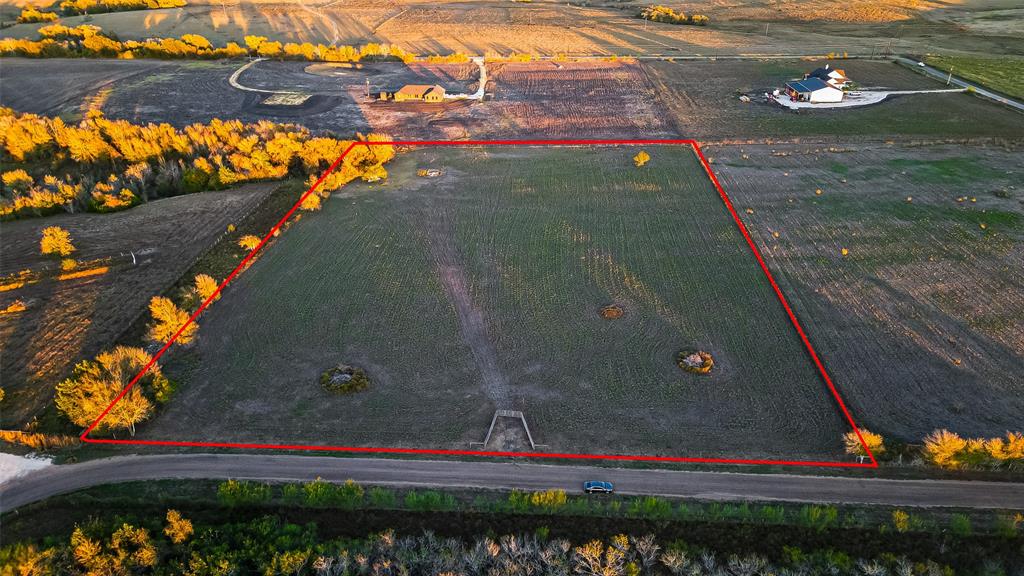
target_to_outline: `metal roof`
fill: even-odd
[[[808,93],[827,88],[835,89],[819,78],[813,77],[802,80],[788,82],[786,86],[800,93]]]

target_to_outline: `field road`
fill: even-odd
[[[561,488],[576,493],[583,481],[593,479],[613,481],[621,494],[657,495],[723,501],[783,501],[817,503],[874,504],[913,507],[997,508],[1024,510],[1024,484],[962,481],[863,479],[786,475],[628,469],[499,462],[410,460],[367,458],[342,458],[289,455],[229,454],[169,454],[144,456],[122,456],[69,465],[52,466],[18,477],[0,486],[0,512],[6,512],[35,501],[97,485],[130,481],[169,479],[240,479],[270,481],[307,481],[319,477],[337,483],[351,478],[359,483],[400,486],[540,490]]]
[[[969,82],[955,76],[950,77],[949,73],[943,71],[926,65],[920,66],[917,60],[901,57],[896,57],[895,60],[902,64],[922,72],[929,76],[936,78],[943,81],[950,79],[950,84],[956,86],[963,88],[972,88],[976,94],[1010,107],[1022,112],[1024,112],[1024,103],[1012,99],[992,91],[986,89],[975,83]]]

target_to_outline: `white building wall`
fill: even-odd
[[[843,98],[843,92],[837,88],[827,87],[815,91],[810,94],[809,101],[813,103],[818,102],[825,102],[829,103],[836,102],[841,102]]]

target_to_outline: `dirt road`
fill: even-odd
[[[614,482],[619,493],[670,496],[719,501],[783,501],[821,503],[874,504],[910,507],[950,507],[1024,510],[1024,488],[1021,484],[963,481],[862,479],[787,475],[624,469],[500,462],[407,460],[244,454],[169,454],[146,456],[126,456],[51,467],[26,474],[0,486],[0,512],[6,512],[35,501],[97,485],[129,481],[168,479],[240,479],[270,481],[307,481],[319,477],[336,483],[349,479],[366,484],[443,487],[538,490],[558,488],[576,492],[584,480],[599,479]]]

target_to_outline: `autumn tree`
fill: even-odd
[[[180,38],[182,41],[195,47],[200,50],[208,50],[212,49],[212,45],[208,39],[201,35],[195,34],[183,34]]]
[[[151,299],[150,306],[152,322],[149,327],[149,336],[151,340],[165,343],[169,342],[180,329],[185,326],[176,340],[178,344],[187,344],[192,342],[198,329],[198,325],[195,321],[189,322],[190,315],[168,298],[160,296],[156,296]]]
[[[191,521],[185,518],[176,510],[170,509],[166,515],[167,524],[164,529],[164,534],[175,544],[179,544],[185,541],[193,535],[193,527]]]
[[[31,4],[26,4],[16,21],[19,23],[30,23],[49,22],[56,21],[58,17],[57,13],[40,11]]]
[[[956,434],[945,429],[941,429],[933,432],[924,439],[924,454],[927,460],[938,466],[953,468],[959,467],[960,463],[957,458],[960,452],[967,448],[968,442]]]
[[[857,456],[868,456],[868,452],[865,448],[865,444],[870,451],[875,457],[885,452],[883,437],[880,435],[861,428],[859,437],[856,431],[851,431],[844,434],[845,453]],[[860,441],[863,437],[863,443]]]
[[[40,250],[43,255],[52,255],[62,257],[67,257],[75,251],[70,234],[64,229],[58,226],[51,226],[43,229],[40,244]]]
[[[15,192],[23,192],[28,190],[34,183],[33,179],[23,168],[10,171],[4,172],[1,177],[4,186]]]
[[[86,360],[77,365],[72,376],[56,386],[55,405],[72,423],[84,427],[92,424],[125,388],[151,361],[151,356],[142,349],[119,346],[110,351],[100,353],[93,361]],[[119,400],[100,422],[99,430],[127,429],[134,436],[136,424],[152,414],[153,404],[148,395],[164,402],[169,396],[171,389],[170,383],[160,370],[159,366],[154,363],[137,383]]]
[[[649,154],[645,151],[642,150],[634,156],[633,159],[634,162],[637,167],[641,167],[645,165],[651,158]]]
[[[134,574],[155,566],[158,559],[157,550],[146,529],[137,527],[125,523],[112,534],[108,543],[89,537],[81,527],[77,526],[71,536],[71,549],[75,564],[91,575],[107,575]]]
[[[261,240],[258,236],[252,235],[246,235],[241,237],[238,241],[238,246],[244,249],[249,250],[253,250],[260,244]]]
[[[216,296],[213,301],[219,300],[220,296],[217,292],[218,284],[212,277],[206,274],[197,274],[194,280],[194,291],[198,299],[200,304],[216,294]]]
[[[247,35],[244,37],[244,41],[249,50],[255,53],[259,49],[260,45],[267,41],[269,39],[265,36]]]

